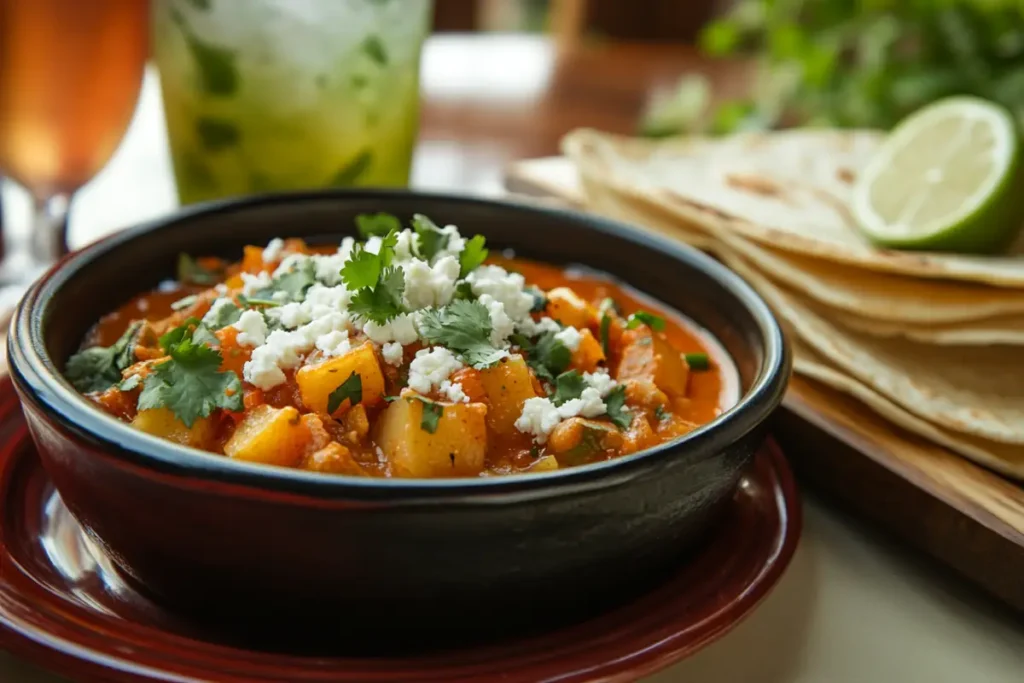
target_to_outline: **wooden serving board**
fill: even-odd
[[[1024,612],[1024,488],[957,455],[894,426],[850,398],[804,378],[794,377],[773,427],[798,476],[807,485],[916,548],[937,559],[1002,602]],[[562,157],[521,161],[507,169],[506,186],[512,192],[537,197],[556,198],[581,208],[583,201],[578,179],[571,163]]]

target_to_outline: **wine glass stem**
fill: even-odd
[[[34,197],[33,216],[29,246],[31,259],[38,264],[48,266],[63,256],[68,252],[67,237],[67,224],[69,197],[62,193],[43,198]]]

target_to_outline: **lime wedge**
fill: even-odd
[[[1019,231],[1024,217],[1024,203],[1019,196],[1021,160],[1020,143],[1016,121],[1006,109],[985,100],[969,97],[951,97],[929,105],[903,120],[892,132],[858,178],[854,189],[852,211],[864,234],[874,243],[890,248],[977,253],[991,253],[1006,248]]]

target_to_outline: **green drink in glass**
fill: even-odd
[[[419,99],[418,81],[421,46],[430,25],[432,0],[154,0],[154,52],[160,75],[172,157],[180,199],[183,204],[234,195],[336,186],[406,186],[418,127]]]

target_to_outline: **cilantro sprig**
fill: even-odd
[[[349,305],[350,312],[364,319],[382,325],[393,319],[404,312],[403,299],[405,284],[404,272],[399,268],[394,266],[384,268],[375,286],[359,289],[352,298]]]
[[[120,381],[122,377],[122,371],[133,364],[135,340],[143,323],[139,321],[131,324],[118,340],[109,347],[94,347],[86,349],[70,357],[65,366],[65,376],[77,390],[84,393],[104,391]]]
[[[490,251],[485,246],[486,241],[484,237],[478,234],[467,241],[462,252],[459,253],[460,271],[460,278],[465,278],[471,272],[484,263]]]
[[[556,379],[555,384],[555,392],[551,399],[556,406],[560,406],[568,401],[580,398],[583,391],[587,386],[581,374],[575,370],[560,373]]]
[[[451,236],[444,232],[428,217],[421,214],[415,214],[412,220],[413,228],[416,234],[416,254],[430,264],[440,252],[447,248]]]
[[[159,342],[170,358],[153,367],[153,372],[144,378],[138,405],[140,410],[168,408],[187,426],[191,427],[197,419],[207,417],[217,408],[238,412],[244,410],[241,381],[234,372],[218,370],[223,360],[220,352],[205,343],[206,335],[212,336],[202,324],[193,318],[159,338]]]
[[[621,430],[625,430],[629,428],[632,423],[633,415],[631,411],[625,407],[626,398],[624,385],[619,385],[606,395],[604,399],[607,414],[612,423]]]
[[[418,401],[423,404],[423,409],[420,426],[425,431],[432,434],[436,432],[438,423],[444,412],[444,405],[430,399],[424,396],[415,394],[408,394],[405,396],[385,396],[384,399],[388,403],[399,400]]]
[[[350,406],[353,406],[362,400],[362,382],[361,377],[358,373],[353,371],[345,381],[329,394],[327,405],[327,412],[332,415],[346,400],[350,400]]]
[[[567,346],[555,337],[556,333],[548,331],[533,340],[521,335],[513,335],[512,342],[527,354],[527,362],[539,379],[554,383],[556,377],[566,370],[571,360],[572,353]]]
[[[429,344],[446,346],[461,357],[464,362],[479,369],[491,366],[506,355],[504,351],[495,348],[491,343],[492,324],[487,308],[478,302],[459,299],[440,309],[426,309],[421,314],[419,326],[422,337]]]
[[[378,236],[382,237],[393,231],[397,232],[401,230],[401,222],[397,217],[391,214],[382,212],[374,214],[361,214],[357,216],[355,222],[360,235],[365,239],[374,236]]]

